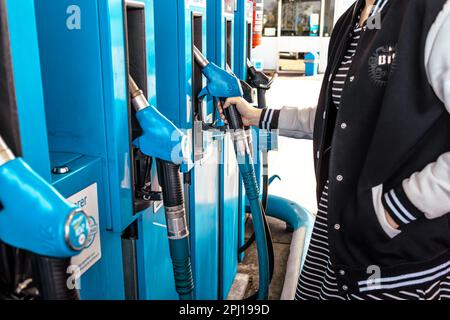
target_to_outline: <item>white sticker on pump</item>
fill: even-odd
[[[202,8],[206,7],[206,1],[204,0],[186,0],[186,6],[187,8],[192,7],[202,7]]]
[[[86,247],[79,255],[73,257],[71,261],[71,265],[76,265],[80,268],[81,275],[94,265],[101,257],[101,247],[99,227],[99,214],[98,201],[97,184],[95,183],[88,187],[69,197],[67,200],[78,206],[88,214],[89,218],[90,232]]]

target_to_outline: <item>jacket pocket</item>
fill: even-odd
[[[401,231],[392,227],[388,222],[386,218],[386,212],[384,207],[382,203],[383,189],[383,185],[379,185],[372,188],[372,201],[373,207],[379,223],[383,230],[391,239],[395,237],[401,233]]]

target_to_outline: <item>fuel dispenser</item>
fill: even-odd
[[[0,201],[0,295],[1,299],[51,299],[74,300],[79,299],[76,282],[71,280],[70,271],[73,265],[72,257],[78,255],[89,243],[89,217],[82,209],[66,200],[50,185],[47,142],[43,112],[43,99],[40,73],[38,47],[33,1],[18,2],[1,0],[0,5]]]
[[[231,133],[225,132],[221,145],[220,177],[219,190],[219,221],[220,225],[219,232],[220,245],[219,260],[219,299],[224,299],[227,297],[237,272],[238,257],[237,253],[238,243],[238,220],[240,216],[239,210],[243,208],[239,205],[239,182],[240,178],[235,154],[233,150],[233,144]],[[235,46],[239,45],[235,42],[236,23],[235,12],[236,8],[234,0],[207,1],[208,27],[208,50],[207,54],[208,60],[214,63],[223,69],[228,69],[233,72],[235,66]],[[212,102],[216,110],[217,99],[212,98]],[[214,115],[218,120],[218,124],[222,122],[215,111]]]
[[[183,1],[179,0],[155,1],[155,35],[157,64],[156,68],[157,90],[159,111],[185,133],[189,140],[188,157],[188,164],[182,165],[185,203],[190,231],[192,266],[195,286],[194,299],[218,299],[219,271],[219,172],[220,152],[219,148],[222,134],[213,128],[214,120],[213,115],[214,105],[206,99],[200,99],[199,95],[205,83],[200,67],[194,61],[193,51],[195,46],[206,55],[208,51],[206,1],[202,0]],[[162,272],[158,269],[153,269],[156,274]]]
[[[133,99],[130,94],[129,74],[152,105],[157,106],[155,82],[154,12],[153,1],[109,0],[79,0],[71,1],[35,0],[45,102],[45,111],[50,152],[53,185],[65,196],[89,208],[92,224],[98,232],[82,261],[81,288],[81,299],[178,299],[167,233],[165,211],[162,205],[162,194],[156,171],[156,162],[143,152],[145,141],[140,139],[144,133],[133,105]]]

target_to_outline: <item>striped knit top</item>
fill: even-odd
[[[332,100],[337,109],[339,109],[340,104],[344,86],[355,54],[358,46],[361,35],[362,29],[358,22],[357,22],[353,30],[352,35],[352,40],[348,47],[340,66],[338,70],[332,83]]]

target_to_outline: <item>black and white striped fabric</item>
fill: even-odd
[[[339,109],[340,104],[344,86],[347,79],[348,74],[351,65],[361,36],[362,28],[359,24],[356,24],[353,30],[352,39],[351,43],[349,45],[344,57],[332,83],[332,98],[333,102],[337,109]]]
[[[277,124],[278,124],[279,114],[280,116],[280,110],[278,110],[266,108],[267,109],[263,109],[260,117],[259,128],[261,129],[270,130],[275,129]]]
[[[367,28],[364,26],[360,26],[358,22],[357,22],[353,30],[352,40],[348,47],[340,66],[336,74],[332,84],[332,99],[337,109],[339,109],[340,104],[343,90],[352,61],[357,49],[363,28]],[[381,13],[381,12],[385,7],[389,0],[376,0],[372,8],[370,13],[369,18]],[[359,21],[360,16],[358,16],[358,21]]]
[[[419,275],[419,279],[425,279],[424,276],[439,276],[436,280],[427,282],[416,290],[389,290],[389,293],[382,290],[377,290],[371,293],[367,292],[363,292],[358,294],[346,294],[344,295],[339,293],[335,270],[329,256],[328,226],[327,212],[328,194],[328,184],[324,189],[319,204],[318,211],[309,248],[305,262],[298,281],[296,296],[296,300],[439,300],[450,299],[450,278],[448,270],[443,276],[439,273],[446,270],[444,265],[440,270],[433,270],[433,274]],[[401,283],[414,275],[405,275],[405,279],[398,279],[392,284]]]

